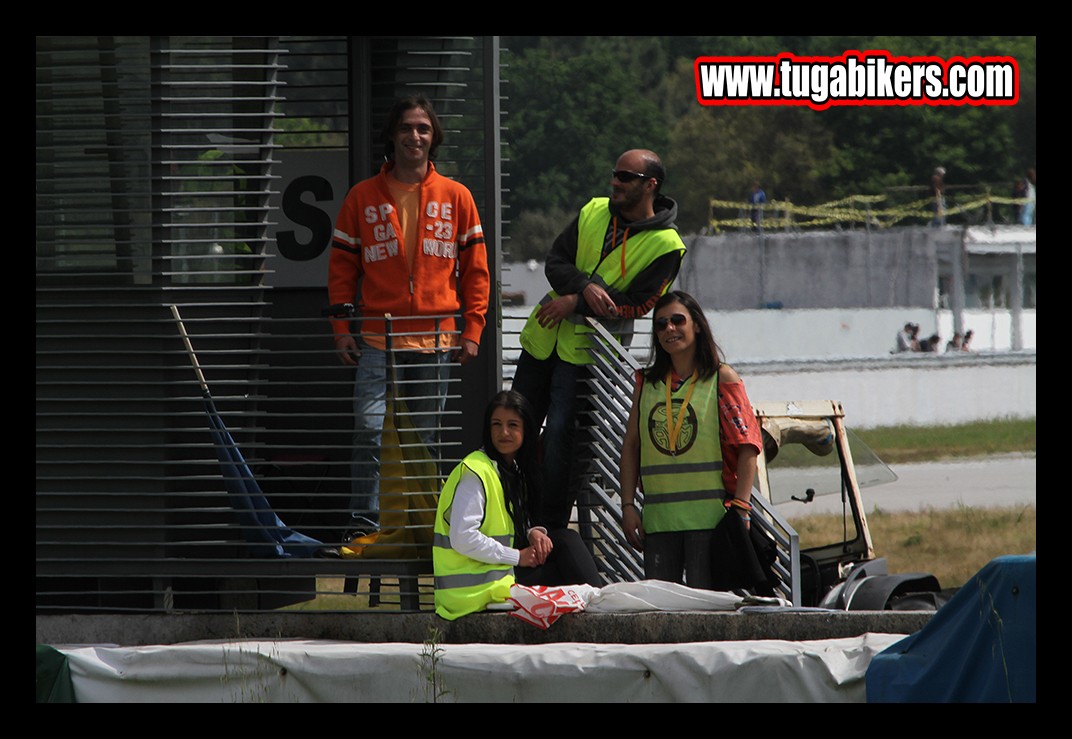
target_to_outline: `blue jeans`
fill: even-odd
[[[584,382],[588,375],[587,367],[564,362],[554,352],[545,360],[537,359],[523,349],[518,362],[512,389],[525,396],[533,408],[537,425],[547,421],[542,435],[543,462],[542,467],[544,475],[541,504],[533,510],[538,523],[549,528],[563,528],[567,526],[576,497],[576,492],[570,488],[578,416],[587,408],[584,398],[586,390]]]
[[[387,352],[361,342],[353,396],[355,420],[351,461],[351,526],[355,528],[379,528],[380,457],[388,381]],[[399,414],[394,423],[399,427],[408,423],[415,429],[433,459],[438,458],[440,420],[446,401],[449,351],[426,352],[394,350],[392,354],[394,366],[396,398],[405,402],[397,406]]]
[[[1035,201],[1028,201],[1021,206],[1020,221],[1022,225],[1029,226],[1034,224],[1034,217]]]
[[[936,200],[932,207],[934,214],[930,225],[933,227],[941,227],[945,225],[945,220],[946,202],[943,197],[940,202]]]

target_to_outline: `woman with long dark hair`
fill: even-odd
[[[644,553],[645,577],[687,584],[694,588],[712,589],[714,581],[712,559],[713,531],[725,515],[739,515],[750,525],[751,495],[762,440],[759,427],[740,376],[725,362],[701,307],[690,294],[674,290],[662,296],[653,309],[652,359],[649,367],[638,374],[622,451],[620,476],[623,525],[629,544]],[[644,493],[642,514],[635,503],[635,493],[639,487]]]
[[[438,501],[433,546],[436,612],[451,621],[465,614],[485,609],[490,603],[505,601],[514,582],[529,585],[601,584],[593,558],[577,532],[567,528],[550,530],[531,524],[530,513],[538,505],[542,479],[537,457],[538,430],[529,402],[517,392],[503,390],[490,400],[485,411],[482,449],[467,455],[450,474]]]

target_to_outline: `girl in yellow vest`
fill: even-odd
[[[652,360],[650,367],[638,374],[623,447],[620,473],[623,525],[629,544],[644,552],[645,576],[705,589],[713,588],[712,542],[714,529],[725,515],[739,515],[749,526],[752,488],[762,441],[759,427],[740,376],[726,364],[701,307],[690,294],[671,290],[656,303],[653,313]],[[636,505],[635,491],[643,490],[643,512]]]
[[[537,455],[539,430],[527,399],[515,391],[502,391],[492,398],[486,409],[483,429],[483,448],[466,456],[450,475],[439,498],[435,522],[433,549],[436,613],[451,620],[506,600],[515,581],[528,585],[602,584],[593,559],[577,532],[566,528],[551,531],[531,524],[529,513],[537,507],[541,481]]]

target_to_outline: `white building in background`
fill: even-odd
[[[1037,344],[1035,296],[1035,228],[1007,227],[992,228],[903,228],[879,232],[735,233],[714,237],[685,237],[689,250],[676,286],[698,297],[727,358],[744,375],[753,399],[807,398],[836,399],[844,404],[850,424],[861,427],[955,423],[994,418],[1035,416],[1035,351]],[[540,265],[518,263],[503,266],[503,290],[517,301],[503,310],[503,375],[509,380],[519,348],[517,336],[528,313],[549,288]],[[973,330],[973,354],[892,354],[896,332],[908,321],[920,324],[922,337],[939,333],[942,349],[955,331]],[[650,330],[647,320],[639,320],[631,351],[643,363],[647,360]]]

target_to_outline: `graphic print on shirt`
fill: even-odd
[[[454,239],[453,206],[451,202],[441,203],[435,201],[429,201],[426,207],[425,214],[429,220],[425,226],[426,231],[431,232],[431,237],[424,237],[422,247],[425,255],[453,259],[457,257],[457,245]]]
[[[664,403],[657,403],[652,409],[647,420],[647,428],[650,440],[656,449],[661,453],[668,456],[687,453],[697,439],[697,415],[691,403],[686,406],[683,414],[681,409],[683,401],[675,398],[672,402],[672,409],[673,419],[667,420],[666,407]],[[680,424],[672,451],[670,440],[671,431]]]
[[[369,206],[364,209],[364,216],[366,223],[372,226],[372,232],[375,243],[362,246],[363,260],[366,264],[397,256],[399,252],[397,234],[394,227],[388,217],[395,211],[391,203],[382,203],[377,206]]]

